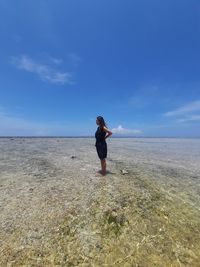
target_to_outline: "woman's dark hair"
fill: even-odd
[[[103,130],[104,125],[106,128],[107,126],[103,117],[102,116],[98,116],[97,119],[99,122],[100,129]]]

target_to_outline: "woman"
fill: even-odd
[[[102,116],[98,116],[96,119],[96,123],[98,126],[97,130],[95,134],[96,142],[96,144],[95,144],[98,156],[100,158],[101,162],[101,168],[102,166],[101,174],[104,176],[106,173],[106,166],[107,148],[107,144],[105,140],[107,138],[111,135],[112,135],[112,133],[106,126],[106,124]],[[106,134],[107,132],[107,136]]]

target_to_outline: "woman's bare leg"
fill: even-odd
[[[102,174],[103,176],[106,175],[106,160],[104,159],[102,160],[101,160]]]

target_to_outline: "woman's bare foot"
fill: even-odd
[[[99,172],[96,172],[95,175],[97,177],[99,177],[103,175]]]
[[[95,176],[105,176],[107,174],[103,172],[102,171],[101,169],[100,171],[96,172]]]
[[[106,171],[101,171],[102,176],[105,176],[106,175]]]

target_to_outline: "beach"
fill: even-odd
[[[181,266],[196,267],[200,266],[200,139],[177,138],[108,138],[107,176],[95,175],[100,169],[100,162],[97,156],[94,138],[25,138],[9,137],[0,139],[0,266],[91,266],[160,267]],[[123,175],[122,170],[127,171]]]

